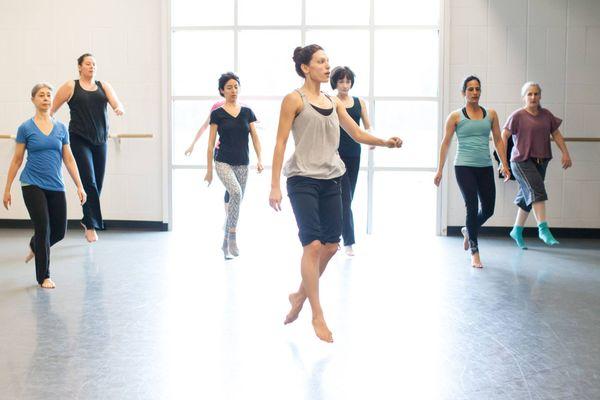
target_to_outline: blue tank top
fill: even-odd
[[[489,141],[490,132],[492,127],[492,122],[485,109],[482,108],[484,117],[480,120],[473,120],[469,118],[465,108],[463,108],[460,114],[461,118],[455,129],[458,145],[454,164],[458,166],[485,167],[493,166],[490,154]]]

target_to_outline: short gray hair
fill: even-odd
[[[52,93],[54,90],[54,89],[52,85],[48,83],[44,82],[42,82],[37,84],[32,88],[31,92],[31,96],[32,98],[35,97],[35,96],[40,89],[45,88],[49,89]]]
[[[522,97],[526,95],[528,89],[532,86],[536,86],[539,89],[540,95],[542,91],[541,85],[538,83],[534,81],[528,81],[522,86],[521,91],[521,95]]]

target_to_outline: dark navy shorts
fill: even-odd
[[[330,179],[317,179],[301,176],[294,176],[287,179],[287,190],[299,231],[298,235],[303,247],[316,240],[322,243],[339,243],[342,229],[341,177]]]
[[[511,170],[519,185],[519,190],[514,201],[516,205],[525,211],[530,212],[532,207],[532,203],[542,201],[548,200],[544,182],[546,171],[549,159],[529,159],[522,162],[510,162],[511,166]]]

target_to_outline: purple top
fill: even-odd
[[[511,132],[514,144],[511,155],[511,161],[521,162],[531,158],[536,158],[551,159],[552,157],[550,142],[550,135],[556,131],[562,123],[561,119],[556,117],[548,110],[542,107],[536,117],[532,115],[524,109],[519,109],[511,114],[503,127]]]

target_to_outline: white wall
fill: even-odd
[[[463,78],[469,74],[477,74],[482,80],[482,104],[497,110],[502,125],[511,112],[522,105],[519,93],[521,84],[528,80],[540,81],[543,90],[541,103],[564,121],[561,130],[566,137],[600,137],[600,125],[597,121],[600,114],[600,0],[449,0],[449,81],[446,87],[449,98],[450,109],[445,110],[445,114],[464,105],[459,89]],[[564,172],[560,167],[560,150],[553,144],[554,160],[550,163],[546,181],[549,200],[547,204],[548,218],[552,227],[600,228],[600,143],[567,143],[575,166]],[[497,179],[496,215],[485,225],[492,226],[509,226],[513,224],[516,208],[512,203],[517,190],[515,181],[504,185]],[[449,173],[447,185],[447,226],[464,225],[464,203],[456,184],[451,161],[454,153],[453,149],[447,166]],[[531,217],[528,224],[533,225],[535,220]]]
[[[117,118],[109,109],[111,133],[154,133],[154,139],[123,139],[120,144],[109,140],[109,158],[102,200],[104,219],[156,221],[166,220],[162,187],[167,185],[163,175],[163,137],[166,133],[161,115],[163,75],[162,50],[163,0],[113,0],[93,1],[71,0],[0,0],[0,133],[15,133],[19,124],[33,115],[29,92],[35,82],[48,81],[57,86],[69,79],[77,79],[76,58],[84,52],[95,54],[98,66],[98,79],[110,82],[126,107],[127,115]],[[0,209],[0,219],[28,219],[28,214],[23,203],[17,176],[12,188],[13,208],[9,211]],[[0,183],[3,191],[6,180],[6,173],[15,147],[12,140],[0,140]],[[68,215],[70,219],[80,218],[81,210],[77,203],[73,184],[64,170],[68,193]],[[60,120],[68,124],[68,108],[65,104],[58,114]]]

